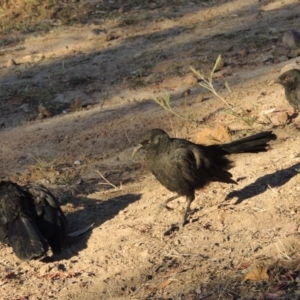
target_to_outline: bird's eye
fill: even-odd
[[[288,76],[283,80],[286,81],[290,81],[290,77]]]

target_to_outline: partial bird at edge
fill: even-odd
[[[21,186],[10,181],[0,181],[0,242],[11,245],[16,255],[22,260],[29,260],[35,258],[41,258],[45,257],[49,247],[50,247],[53,253],[59,253],[64,248],[66,248],[67,228],[67,221],[64,214],[59,205],[58,201],[55,197],[48,189],[41,185],[37,185],[33,184],[25,186]]]

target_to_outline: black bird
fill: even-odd
[[[250,152],[257,153],[268,149],[268,142],[277,138],[275,134],[270,131],[260,133],[225,144],[207,146],[196,144],[184,139],[170,138],[166,132],[160,129],[153,129],[146,132],[140,140],[140,145],[134,148],[133,157],[140,148],[146,150],[146,156],[145,160],[148,168],[153,174],[159,182],[169,190],[179,194],[170,198],[163,202],[162,206],[166,207],[167,203],[181,196],[185,196],[187,203],[183,219],[181,225],[185,224],[191,203],[195,198],[195,190],[203,187],[212,181],[237,184],[232,178],[232,174],[228,170],[233,167],[233,163],[226,156],[230,154],[237,153]]]
[[[283,86],[285,90],[285,95],[289,104],[293,107],[295,112],[300,110],[300,70],[296,69],[292,69],[285,72],[279,76],[277,80],[275,80],[275,83],[280,83],[278,84],[284,85]]]
[[[56,198],[48,189],[41,185],[37,185],[33,184],[25,186],[21,186],[10,181],[0,181],[0,242],[11,245],[16,255],[22,260],[29,260],[35,258],[43,258],[50,247],[53,253],[59,253],[62,249],[66,247],[66,239],[67,221],[62,211]]]

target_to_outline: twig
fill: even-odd
[[[118,189],[118,187],[113,184],[106,179],[97,169],[96,171],[105,182],[110,185],[116,189]]]
[[[126,131],[124,132],[127,139],[130,145],[132,146],[132,143],[128,136]]]

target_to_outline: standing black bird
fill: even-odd
[[[185,224],[190,206],[195,197],[195,190],[203,187],[212,181],[237,184],[232,178],[232,174],[228,170],[233,167],[233,163],[225,156],[234,153],[251,152],[256,153],[268,150],[268,141],[276,139],[276,135],[269,131],[260,133],[225,144],[206,146],[193,143],[184,139],[170,138],[167,133],[160,129],[153,129],[146,132],[140,140],[140,145],[134,149],[133,157],[139,149],[144,149],[147,151],[145,160],[148,168],[162,185],[169,190],[179,194],[166,200],[162,205],[166,206],[168,202],[172,201],[180,196],[186,196],[187,205],[181,225]]]
[[[300,70],[296,69],[292,69],[285,72],[279,76],[277,80],[275,80],[275,83],[280,83],[278,84],[284,85],[283,86],[285,90],[285,95],[289,103],[294,109],[294,111],[300,110]]]
[[[44,257],[49,245],[53,253],[57,253],[66,247],[66,239],[67,221],[55,197],[48,189],[41,185],[34,185],[20,186],[15,183],[8,181],[0,181],[0,242],[8,244],[12,247],[16,255],[23,260],[29,260],[33,258],[39,258]]]

